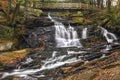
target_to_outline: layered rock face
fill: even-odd
[[[52,22],[47,18],[39,18],[37,19],[36,19],[30,24],[26,26],[28,30],[27,31],[25,35],[24,34],[24,39],[26,42],[28,46],[29,47],[33,48],[37,48],[43,46],[49,47],[54,45],[50,44],[54,41],[54,34],[55,30],[54,32],[54,27],[51,27],[55,24]]]

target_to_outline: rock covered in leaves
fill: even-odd
[[[24,50],[20,50],[8,52],[2,52],[0,55],[0,66],[7,66],[4,68],[8,68],[12,66],[14,67],[16,66],[12,64],[16,64],[16,62],[24,58],[30,51],[30,49],[22,49]]]

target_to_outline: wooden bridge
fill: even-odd
[[[37,8],[44,10],[81,10],[92,9],[95,7],[93,6],[88,4],[80,3],[38,3],[36,7]]]

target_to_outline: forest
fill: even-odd
[[[0,80],[120,80],[120,40],[120,0],[0,0]]]

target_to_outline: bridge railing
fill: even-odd
[[[51,9],[82,9],[80,8],[87,9],[92,8],[92,6],[88,4],[80,3],[39,3],[37,6],[37,8],[42,8],[46,9],[44,8]]]

